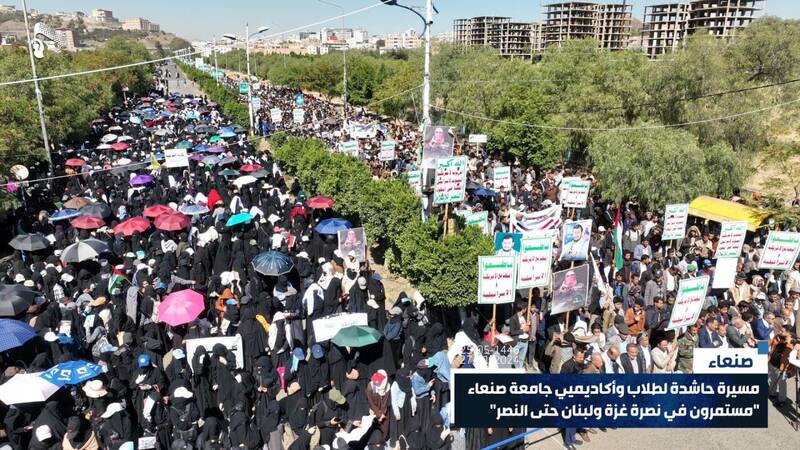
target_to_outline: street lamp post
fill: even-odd
[[[214,77],[216,81],[216,84],[219,85],[220,83],[218,75],[219,70],[218,67],[217,60],[216,37],[214,34],[213,38],[213,42],[212,47],[214,63]]]
[[[31,67],[39,116],[41,130],[44,147],[48,164],[48,172],[52,174],[53,168],[49,142],[44,113],[43,101],[37,75],[34,54],[33,43],[28,20],[28,12],[26,0],[22,0],[23,12],[25,26]]]
[[[250,134],[253,135],[255,123],[254,122],[254,113],[252,105],[252,89],[251,84],[252,81],[250,69],[250,39],[259,34],[268,31],[271,27],[261,27],[254,33],[250,34],[249,29],[249,21],[246,25],[245,40],[246,63],[248,90],[247,96],[250,127]],[[226,34],[222,36],[233,41],[237,40],[236,36],[230,34]]]

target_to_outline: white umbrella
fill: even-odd
[[[100,140],[104,143],[108,143],[116,141],[118,137],[118,135],[111,133],[104,135]]]
[[[134,140],[133,137],[126,135],[124,135],[117,138],[117,142],[121,142],[130,141]]]
[[[238,187],[256,182],[258,180],[254,177],[249,175],[245,175],[240,177],[233,181],[233,184]]]
[[[119,125],[115,125],[108,128],[109,131],[121,131],[123,130],[122,127],[118,126]]]
[[[41,402],[47,401],[60,387],[46,380],[40,376],[41,372],[33,373],[17,374],[0,386],[0,401],[8,405]]]

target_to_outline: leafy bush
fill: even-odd
[[[337,201],[333,210],[365,228],[369,242],[386,250],[390,260],[390,270],[406,277],[431,304],[439,306],[461,306],[475,302],[477,291],[477,256],[492,254],[494,244],[476,227],[470,227],[461,233],[448,236],[442,240],[435,221],[422,222],[420,216],[420,200],[404,180],[373,180],[366,166],[355,158],[342,154],[331,154],[320,140],[290,137],[283,133],[277,133],[270,141],[274,156],[286,173],[295,176],[309,195],[316,194],[329,196]]]

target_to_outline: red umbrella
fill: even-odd
[[[123,222],[114,227],[113,230],[114,234],[121,233],[127,236],[132,236],[136,232],[143,232],[147,230],[150,226],[150,222],[146,219],[141,217],[134,217]]]
[[[98,217],[92,216],[81,216],[70,221],[71,225],[76,228],[83,229],[96,229],[101,227],[105,224],[104,220]]]
[[[111,144],[111,148],[116,151],[123,151],[129,148],[129,144],[122,142],[119,143]]]
[[[253,172],[261,169],[262,167],[261,165],[257,164],[246,164],[248,165],[243,165],[240,169],[241,172]]]
[[[73,159],[68,159],[65,164],[66,166],[77,167],[81,167],[87,163],[83,160],[78,158],[71,158]]]
[[[314,209],[324,209],[331,208],[335,204],[334,200],[328,197],[322,196],[315,196],[308,200],[307,203],[308,206]]]
[[[172,211],[172,212],[162,214],[155,218],[155,224],[158,229],[166,231],[176,231],[186,229],[191,221],[190,217],[179,212]]]
[[[176,212],[171,208],[164,205],[155,205],[147,208],[143,210],[143,215],[150,218],[155,218],[163,214],[171,212]]]
[[[207,205],[209,209],[213,209],[217,203],[218,202],[222,201],[221,197],[218,192],[217,190],[212,188],[209,192],[207,196]]]

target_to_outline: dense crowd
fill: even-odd
[[[3,274],[3,328],[22,321],[32,334],[14,346],[0,337],[4,386],[32,373],[59,387],[40,399],[23,398],[44,387],[36,382],[23,392],[0,391],[0,449],[210,449],[235,448],[302,449],[393,448],[423,450],[450,449],[459,434],[466,448],[478,449],[524,430],[451,429],[448,411],[451,368],[519,367],[535,373],[666,373],[691,371],[693,350],[698,347],[746,347],[770,340],[770,387],[777,403],[786,402],[786,383],[797,365],[800,294],[800,261],[783,274],[757,269],[765,232],[751,233],[740,257],[736,285],[728,290],[710,290],[698,323],[676,334],[665,330],[680,279],[714,274],[717,228],[712,224],[694,223],[677,246],[661,240],[662,218],[631,203],[621,206],[624,264],[616,269],[611,231],[618,207],[592,202],[569,216],[594,219],[590,251],[598,266],[586,306],[565,314],[550,314],[551,292],[533,288],[530,310],[526,295],[499,307],[495,320],[483,305],[463,309],[456,329],[449,328],[416,291],[387,298],[380,276],[352,253],[340,253],[336,235],[323,225],[337,223],[330,209],[308,206],[313,196],[295,181],[290,184],[268,154],[257,151],[242,128],[232,123],[208,100],[167,92],[162,79],[152,94],[130,99],[95,122],[89,142],[54,156],[56,171],[67,176],[16,190],[21,206],[16,232],[20,245]],[[458,210],[490,212],[487,233],[518,231],[528,214],[560,203],[559,182],[570,175],[592,180],[591,174],[567,168],[539,172],[512,162],[512,186],[478,196],[478,188],[489,190],[500,159],[478,146],[462,145],[456,151],[469,156],[469,194]],[[263,85],[258,93],[265,108],[257,117],[263,135],[279,130],[324,140],[334,149],[353,138],[356,128],[342,129],[341,109],[326,99],[304,95],[304,123],[293,123],[298,91]],[[349,122],[374,128],[358,140],[359,154],[380,178],[398,177],[419,166],[420,133],[410,124],[384,121],[364,110],[348,109]],[[318,337],[314,321],[365,312],[368,321],[357,336]],[[397,141],[395,161],[377,160],[381,140]],[[170,167],[175,147],[188,149],[188,167]],[[577,432],[587,442],[593,430],[565,429],[565,446],[574,446]],[[280,107],[283,121],[273,124],[269,110]],[[502,448],[522,448],[518,440]],[[572,264],[555,262],[554,270]],[[199,310],[189,311],[198,297]]]

